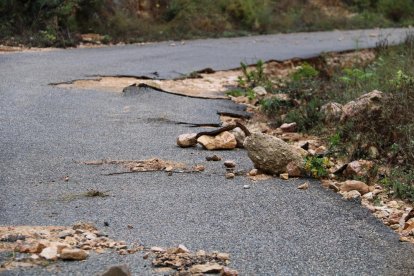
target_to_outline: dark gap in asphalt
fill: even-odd
[[[161,123],[168,124],[183,125],[187,126],[191,128],[208,128],[219,127],[222,125],[218,123],[195,123],[179,121],[176,121],[161,117],[157,117],[159,118],[148,118],[145,120],[149,123]]]

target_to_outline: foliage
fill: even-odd
[[[378,10],[392,20],[397,22],[402,20],[413,16],[414,12],[414,1],[412,0],[379,0],[378,3]]]
[[[251,100],[255,99],[256,95],[253,89],[258,86],[262,86],[268,89],[267,90],[271,89],[271,82],[268,77],[264,72],[264,62],[260,59],[253,68],[242,62],[241,65],[242,76],[238,76],[238,88],[228,91],[226,95],[235,96],[247,96]]]
[[[310,175],[311,176],[315,178],[320,178],[324,177],[328,175],[327,167],[329,163],[329,158],[325,157],[310,156],[305,158],[305,169]]]
[[[256,64],[254,69],[249,69],[248,65],[242,62],[241,64],[242,76],[239,76],[238,81],[239,86],[245,88],[254,88],[257,86],[268,86],[269,82],[269,80],[267,76],[264,72],[264,63],[262,60],[258,60]]]
[[[362,81],[366,81],[373,77],[374,74],[372,72],[368,72],[358,68],[345,68],[343,71],[343,76],[339,77],[340,78],[338,79],[347,84],[351,84],[355,86],[359,85]]]
[[[385,187],[389,189],[393,196],[400,198],[410,200],[408,201],[414,202],[414,170],[405,171],[397,168],[392,171],[390,176],[385,178],[380,181]]]
[[[329,15],[308,1],[300,0],[167,0],[148,1],[126,0],[0,0],[0,42],[12,44],[23,43],[29,45],[52,46],[66,46],[76,44],[79,40],[78,33],[97,33],[105,36],[106,43],[119,41],[130,42],[154,40],[180,39],[202,37],[232,36],[262,33],[361,28],[395,26],[397,24],[406,26],[414,22],[414,0],[343,0],[351,10],[357,12],[356,16]]]
[[[293,73],[292,78],[295,81],[301,81],[307,79],[311,79],[317,77],[319,74],[318,70],[316,70],[313,66],[306,62],[304,62],[299,66],[297,70]]]

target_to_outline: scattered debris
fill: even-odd
[[[87,197],[105,197],[109,196],[108,191],[103,192],[95,189],[91,189],[89,190],[85,193],[86,198]]]
[[[146,160],[103,160],[89,161],[83,162],[83,164],[96,166],[101,165],[114,165],[121,166],[128,171],[121,171],[104,174],[109,176],[111,175],[115,175],[131,173],[147,172],[164,171],[171,173],[186,173],[199,172],[203,171],[203,166],[197,165],[192,168],[188,168],[186,164],[173,161],[164,160],[157,158],[154,158]]]
[[[242,187],[245,189],[250,189],[250,185],[247,185],[247,184]]]
[[[37,265],[43,265],[45,261],[69,260],[74,261],[79,261],[88,258],[89,252],[93,251],[97,253],[101,253],[109,248],[119,252],[121,248],[126,248],[126,243],[122,241],[115,241],[98,231],[96,227],[90,223],[80,222],[71,227],[55,226],[6,226],[0,227],[0,251],[12,251],[24,254],[18,258],[1,265],[6,269],[9,269],[24,265],[36,266]],[[12,236],[17,237],[24,236],[26,239],[10,239]],[[132,250],[143,250],[143,246],[136,248],[132,248]]]
[[[340,183],[339,182],[341,192],[349,192],[354,190],[358,191],[361,195],[363,195],[371,191],[368,185],[363,182],[355,180],[347,180],[347,181]]]
[[[210,136],[204,135],[198,138],[197,141],[199,143],[205,148],[208,150],[217,150],[228,149],[232,149],[236,148],[237,144],[237,140],[233,134],[227,131],[221,133],[216,136]]]
[[[196,146],[195,145],[197,144],[197,134],[195,133],[191,133],[187,134],[183,134],[177,137],[177,145],[183,148]]]
[[[279,175],[280,178],[284,180],[288,180],[289,178],[289,174],[287,173],[283,173]]]
[[[224,166],[227,168],[235,168],[236,166],[236,165],[235,161],[231,160],[227,160],[224,162]]]
[[[102,276],[131,276],[132,274],[129,269],[126,265],[118,265],[110,267],[107,271],[102,274]]]
[[[221,157],[220,157],[217,155],[213,155],[211,156],[207,156],[206,159],[208,161],[220,161],[222,160]]]
[[[249,171],[248,175],[249,173],[249,176],[257,176],[259,172],[258,171],[257,169],[251,169],[253,170]]]
[[[198,142],[205,148],[209,150],[228,149],[234,149],[237,145],[236,136],[228,131],[231,131],[237,128],[241,129],[245,134],[246,136],[251,135],[249,131],[245,126],[238,122],[234,123],[236,124],[227,125],[221,128],[211,131],[205,131],[198,133],[184,134],[180,135],[177,139],[177,144],[181,147],[188,147],[195,146]]]
[[[204,273],[221,273],[227,271],[226,273],[232,273],[226,275],[238,275],[237,271],[228,268],[229,262],[229,254],[216,252],[208,253],[202,250],[192,253],[184,246],[179,247],[166,249],[167,250],[157,251],[152,250],[149,257],[152,257],[152,265],[156,268],[168,268],[178,272],[178,275],[185,275],[181,273],[190,273],[187,275],[200,275]]]
[[[280,126],[280,129],[284,132],[295,132],[297,129],[297,123],[293,122],[294,123],[285,123]]]
[[[299,189],[303,190],[307,190],[309,187],[309,182],[306,182],[302,184],[297,187]]]
[[[235,174],[232,172],[228,172],[230,173],[226,173],[225,176],[226,179],[231,179],[235,178]]]

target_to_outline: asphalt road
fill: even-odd
[[[398,43],[407,30],[380,30],[293,34],[179,42],[121,46],[96,49],[74,49],[44,52],[0,54],[0,225],[71,225],[79,220],[90,221],[116,239],[132,242],[139,241],[148,246],[172,246],[182,243],[192,250],[203,249],[209,251],[215,250],[231,253],[231,266],[244,275],[414,275],[414,245],[399,243],[397,234],[371,216],[368,210],[353,202],[345,202],[337,195],[320,187],[319,182],[311,182],[310,190],[300,191],[296,188],[303,180],[281,181],[277,179],[253,183],[243,177],[225,181],[222,162],[205,162],[205,157],[211,153],[198,149],[181,149],[175,146],[175,139],[178,134],[195,131],[184,125],[176,125],[171,121],[182,121],[192,123],[218,123],[217,111],[232,111],[240,108],[229,101],[193,99],[150,90],[135,96],[125,97],[115,93],[58,88],[48,84],[82,78],[92,75],[149,75],[156,70],[162,79],[209,67],[217,70],[237,67],[241,61],[253,63],[258,59],[268,60],[315,56],[324,51],[337,51],[374,46],[380,37],[387,37],[390,42]],[[101,255],[93,255],[85,262],[60,263],[47,268],[22,269],[3,273],[6,275],[97,275],[110,265],[127,263],[135,275],[150,275],[154,273],[149,264],[140,254],[124,256],[109,253]],[[175,174],[168,176],[163,172],[104,176],[100,167],[84,166],[80,161],[103,159],[144,159],[156,157],[194,164],[204,164],[207,170],[201,174]],[[235,159],[239,169],[251,169],[252,164],[243,150],[218,152],[225,159]],[[110,197],[67,199],[93,188],[110,192]],[[68,182],[62,180],[65,175],[71,176]],[[242,189],[245,184],[251,185],[250,190]],[[102,226],[104,221],[109,221],[109,227]]]

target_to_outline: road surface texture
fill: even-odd
[[[218,70],[238,67],[241,60],[250,64],[258,60],[284,60],[296,57],[311,57],[326,51],[339,51],[373,46],[383,36],[395,44],[402,39],[407,30],[389,29],[383,30],[319,32],[205,40],[120,46],[94,49],[80,49],[4,54],[0,55],[0,225],[72,225],[78,221],[91,221],[116,240],[139,241],[148,246],[166,247],[184,244],[190,249],[231,253],[231,267],[237,269],[241,275],[414,275],[414,246],[399,242],[398,236],[357,203],[344,201],[336,194],[321,187],[315,180],[308,191],[298,191],[297,186],[305,180],[282,181],[275,179],[254,183],[241,176],[226,181],[222,162],[206,162],[205,157],[212,154],[199,148],[181,149],[176,146],[175,139],[179,134],[201,130],[172,123],[178,121],[193,123],[219,123],[217,111],[236,111],[241,108],[228,100],[205,100],[172,95],[148,89],[134,96],[125,96],[115,93],[59,88],[48,84],[101,75],[149,75],[156,70],[161,78],[170,78],[208,67]],[[60,262],[47,268],[17,269],[3,275],[100,275],[108,266],[125,263],[135,275],[154,275],[149,262],[143,259],[140,253],[124,256],[112,253],[91,256],[86,262]],[[174,174],[170,176],[163,172],[127,174],[112,176],[104,176],[100,167],[83,165],[81,161],[105,159],[145,159],[154,157],[184,162],[190,165],[204,164],[207,170],[200,174]],[[249,170],[253,166],[244,150],[217,152],[225,159],[235,160],[239,169]],[[110,197],[64,199],[89,189],[109,190]],[[67,183],[62,178],[67,175],[71,178]],[[251,189],[242,189],[245,184],[251,185]],[[104,221],[110,222],[105,228]]]

